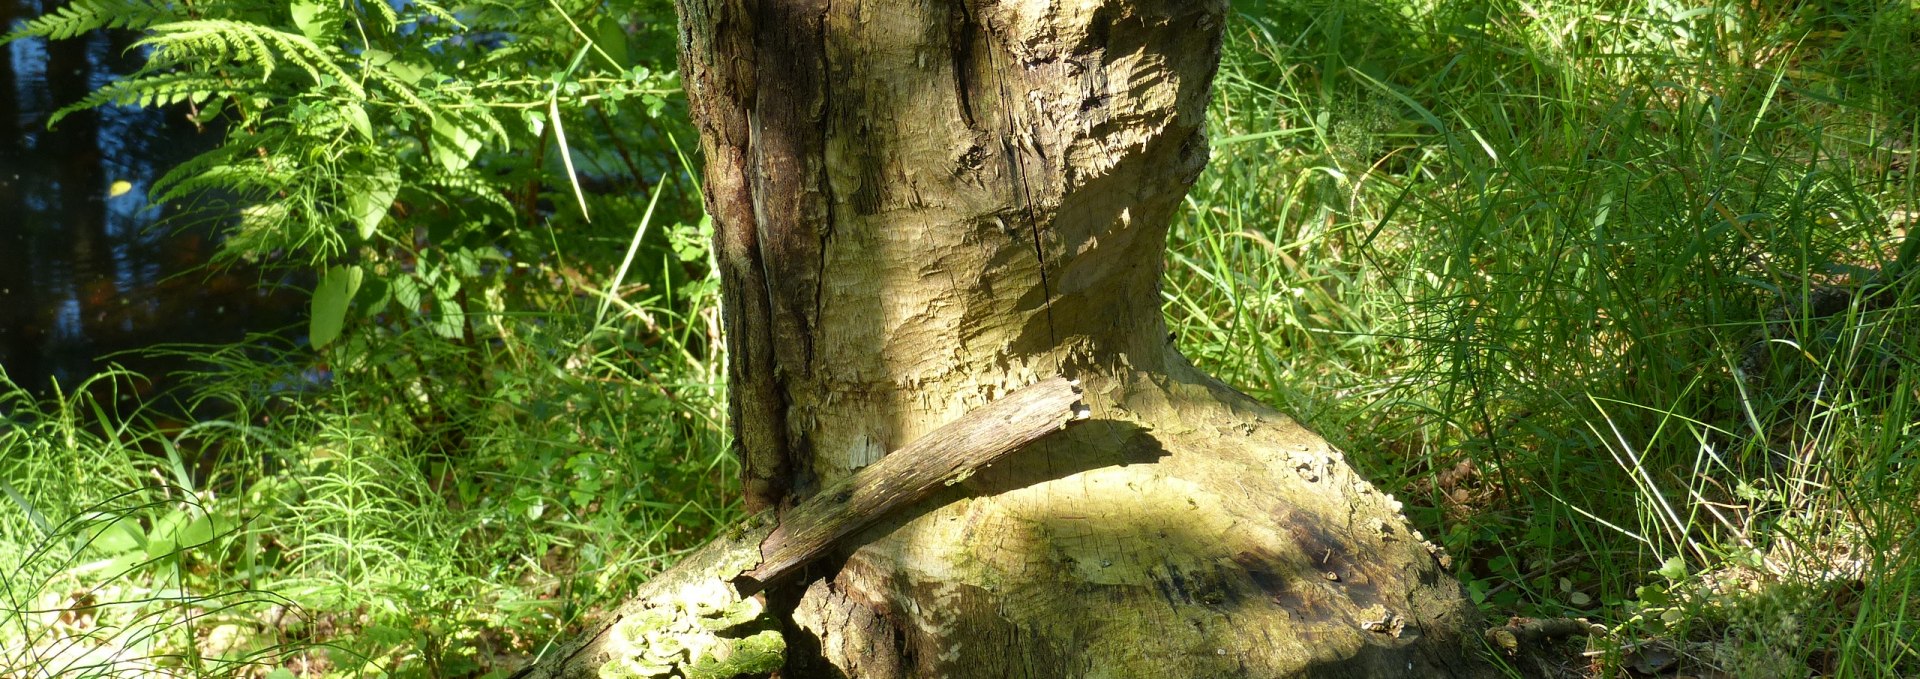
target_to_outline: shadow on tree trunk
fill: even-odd
[[[684,80],[700,129],[725,298],[736,433],[750,504],[791,520],[826,491],[950,422],[965,421],[1055,374],[1080,379],[1089,421],[1027,445],[1003,461],[843,539],[825,560],[765,596],[784,643],[783,677],[1285,677],[1484,676],[1474,609],[1440,564],[1439,550],[1408,526],[1396,501],[1374,489],[1317,435],[1192,368],[1167,341],[1159,287],[1167,227],[1208,156],[1203,120],[1227,8],[1223,2],[1083,0],[1031,3],[680,2]],[[633,654],[606,657],[634,670]],[[735,548],[764,538],[734,536]]]

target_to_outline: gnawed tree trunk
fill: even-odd
[[[751,509],[786,507],[955,418],[1017,388],[1063,372],[1083,380],[1091,418],[855,535],[802,583],[771,591],[769,605],[786,623],[788,677],[1081,677],[1478,676],[1473,611],[1438,563],[1438,552],[1405,524],[1396,503],[1357,476],[1320,437],[1193,369],[1168,342],[1159,290],[1166,227],[1209,154],[1201,126],[1227,6],[1214,0],[842,0],[680,0],[684,80],[701,132],[724,291],[735,426]]]
[[[984,467],[1088,417],[1077,381],[1055,377],[1018,390],[941,427],[880,460],[830,484],[777,518],[771,509],[753,515],[650,580],[617,610],[600,618],[588,633],[543,652],[538,661],[515,673],[515,679],[718,679],[765,674],[783,666],[786,657],[785,622],[766,614],[764,599],[753,597],[769,585],[784,583],[797,569],[822,556],[849,536],[940,488],[958,483]]]

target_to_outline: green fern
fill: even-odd
[[[423,186],[443,189],[465,195],[509,213],[515,208],[498,189],[496,185],[470,171],[459,173],[442,173],[424,177],[419,181]],[[436,194],[443,196],[447,194]]]
[[[403,103],[430,118],[434,108],[414,93],[414,87],[396,76],[389,69],[382,67],[370,67],[363,70],[367,77],[381,86],[384,90],[400,99]]]
[[[152,27],[153,35],[138,42],[134,46],[150,46],[155,50],[143,72],[183,65],[218,66],[231,62],[258,67],[262,81],[271,76],[278,62],[276,54],[297,66],[314,82],[343,85],[354,97],[365,97],[365,90],[327,51],[306,37],[256,24],[238,21],[206,19],[172,22]]]
[[[166,106],[187,102],[199,104],[211,99],[231,96],[237,93],[232,77],[204,73],[186,72],[158,73],[115,81],[100,88],[81,100],[55,111],[50,117],[49,126],[56,124],[62,119],[75,112],[107,106],[136,106],[145,107]]]
[[[212,98],[261,93],[259,88],[245,83],[268,81],[282,60],[295,65],[312,83],[342,86],[352,98],[365,98],[366,92],[328,52],[305,37],[254,24],[228,20],[194,20],[153,25],[153,35],[134,44],[154,48],[150,60],[140,71],[104,86],[79,101],[63,107],[50,116],[49,126],[78,111],[109,105],[164,106],[187,102],[198,104]],[[409,93],[402,93],[402,99],[425,106]],[[390,89],[401,89],[400,83],[382,81]]]
[[[245,153],[243,148],[227,145],[202,154],[172,168],[155,182],[152,188],[153,199],[157,202],[170,202],[186,199],[209,190],[233,194],[242,200],[258,199],[283,190],[288,177],[283,173],[275,173],[263,160]]]
[[[444,22],[455,31],[467,31],[469,27],[459,20],[454,13],[437,3],[421,1],[416,1],[411,5],[423,15],[432,17],[437,20]]]
[[[181,9],[173,3],[162,0],[75,0],[46,14],[31,20],[0,38],[0,46],[31,36],[57,40],[69,39],[91,31],[110,28],[140,30],[177,15]]]
[[[143,33],[132,46],[147,59],[141,68],[54,112],[53,123],[78,111],[108,106],[161,107],[191,105],[196,122],[219,120],[227,138],[221,146],[172,169],[149,189],[157,203],[221,202],[228,225],[222,257],[269,258],[294,266],[336,266],[344,263],[423,259],[423,225],[468,244],[524,238],[523,227],[559,217],[531,199],[555,185],[548,153],[529,152],[555,142],[549,125],[521,124],[532,110],[542,122],[551,106],[570,118],[598,105],[596,116],[619,115],[617,103],[631,96],[658,96],[674,87],[657,69],[606,70],[604,64],[579,58],[591,44],[578,28],[580,21],[627,22],[630,16],[591,0],[490,0],[461,6],[457,15],[439,0],[351,3],[334,0],[77,0],[23,25],[6,38],[68,39],[98,29],[128,29]],[[615,171],[641,172],[631,158]],[[618,123],[602,127],[618,136]],[[630,113],[626,121],[648,124]]]

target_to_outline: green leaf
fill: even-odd
[[[450,254],[450,263],[460,275],[469,278],[477,278],[480,274],[479,258],[471,248],[459,248]]]
[[[386,216],[397,194],[400,182],[397,172],[390,168],[383,168],[377,173],[366,178],[366,184],[352,191],[348,196],[347,209],[356,222],[358,233],[362,240],[371,239],[379,225]]]
[[[522,117],[531,135],[536,138],[542,136],[546,122],[546,116],[544,112],[533,109],[528,109],[522,112]]]
[[[404,275],[393,280],[393,296],[407,313],[417,313],[421,312],[422,298],[420,285],[416,277]]]
[[[90,547],[102,554],[113,555],[135,550],[145,546],[146,536],[140,529],[138,520],[130,516],[124,516],[106,525],[93,536]]]
[[[593,23],[593,42],[601,51],[615,62],[618,70],[625,71],[634,65],[628,45],[629,37],[618,20],[608,15],[602,15]]]
[[[436,287],[434,316],[431,328],[436,334],[450,339],[463,337],[465,328],[465,312],[459,303],[457,295],[460,285],[458,279],[449,275]]]
[[[1657,607],[1667,605],[1672,601],[1665,588],[1658,585],[1647,585],[1636,588],[1636,596],[1645,605]]]
[[[338,338],[344,324],[349,302],[359,287],[364,273],[358,266],[342,266],[329,268],[324,274],[314,292],[310,317],[309,340],[314,349],[320,349]]]
[[[409,85],[417,85],[423,80],[436,72],[431,66],[417,64],[394,59],[389,55],[389,60],[380,64],[396,78]]]
[[[1657,574],[1674,581],[1684,579],[1687,575],[1687,569],[1684,560],[1677,556],[1666,559],[1660,569],[1656,571]]]
[[[216,533],[216,522],[209,516],[203,514],[186,523],[177,534],[179,544],[183,547],[190,547],[207,543],[213,539]]]
[[[326,15],[326,4],[312,0],[294,0],[289,6],[293,22],[303,35],[318,43],[325,43],[330,32]]]
[[[341,113],[353,127],[364,138],[370,141],[374,138],[370,120],[364,108],[355,102],[343,106]]]
[[[377,275],[367,277],[364,281],[358,299],[364,314],[370,315],[384,312],[393,301],[393,281]]]
[[[435,117],[432,123],[432,156],[450,172],[457,172],[465,168],[471,161],[481,146],[481,142],[456,120],[449,116]]]
[[[1474,604],[1478,605],[1484,603],[1487,597],[1488,587],[1484,581],[1476,580],[1470,580],[1465,583],[1470,599]]]
[[[218,535],[232,529],[231,521],[217,518],[207,514],[176,508],[155,522],[146,539],[146,556],[151,559],[157,559],[209,543]]]
[[[149,532],[146,548],[147,556],[155,559],[170,555],[178,551],[181,542],[179,536],[185,526],[191,521],[191,517],[181,510],[176,509],[156,520]]]
[[[411,630],[387,625],[374,624],[367,627],[361,632],[366,638],[376,643],[386,645],[398,645],[412,642],[415,639]]]

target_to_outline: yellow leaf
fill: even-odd
[[[122,180],[116,180],[110,186],[109,197],[118,197],[128,193],[132,190],[133,186],[130,181]]]

